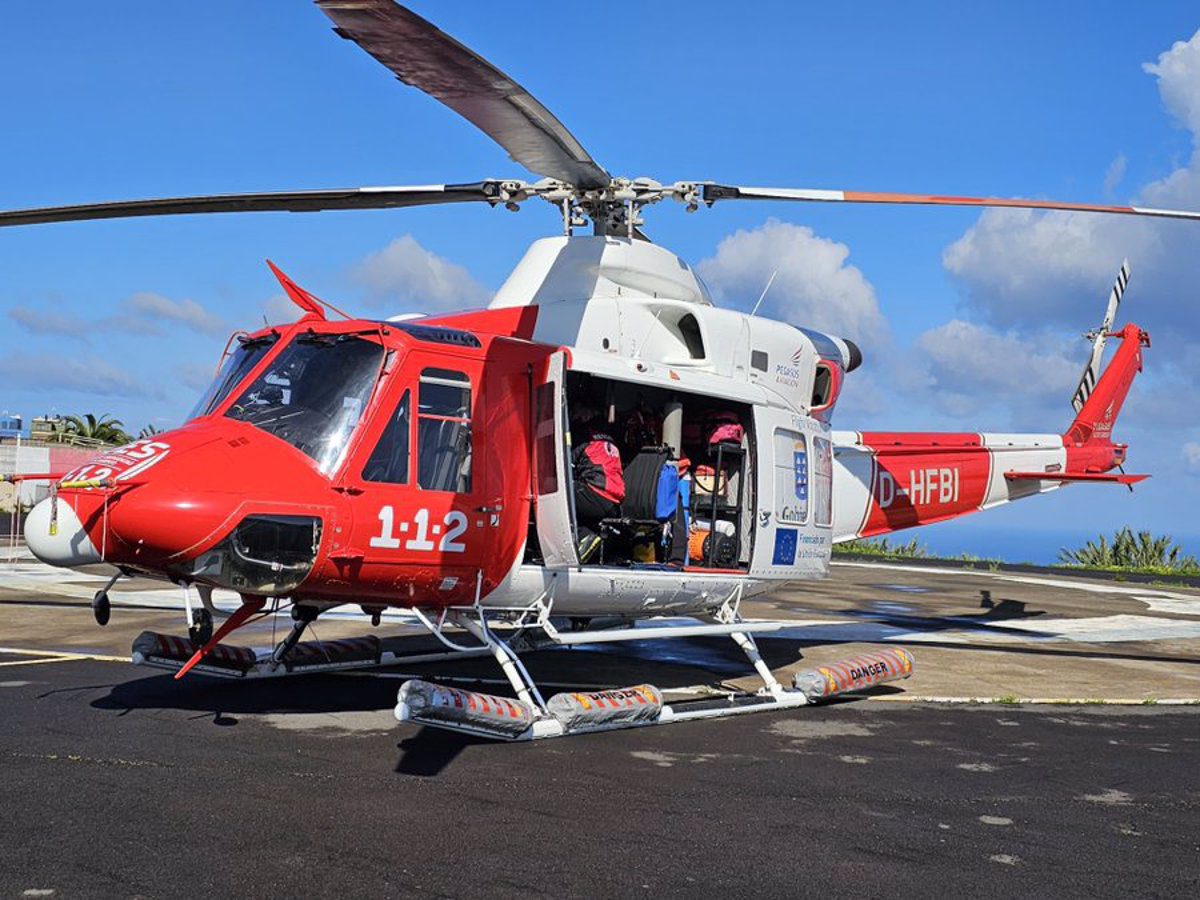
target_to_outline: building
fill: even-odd
[[[28,437],[28,433],[24,430],[22,417],[17,415],[4,412],[0,414],[0,440],[14,440],[18,437]]]

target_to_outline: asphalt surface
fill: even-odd
[[[1139,895],[1196,896],[1200,889],[1200,711],[1189,708],[899,706],[864,702],[516,745],[484,742],[394,723],[390,711],[398,681],[378,675],[330,675],[242,684],[196,678],[189,684],[113,662],[66,661],[2,668],[0,679],[0,893],[4,896],[197,896],[493,895],[870,896],[916,891],[1031,896]]]
[[[1001,894],[1009,896],[1199,896],[1200,888],[1200,706],[1184,706],[1200,696],[1200,593],[1176,588],[1064,582],[1056,578],[838,565],[828,581],[769,596],[746,606],[751,617],[787,619],[793,626],[759,640],[764,656],[780,675],[884,643],[903,643],[918,656],[914,678],[835,705],[522,744],[493,743],[395,723],[392,712],[402,672],[376,671],[237,683],[193,674],[183,681],[126,663],[131,639],[143,628],[180,633],[178,589],[131,581],[114,592],[113,621],[96,628],[86,603],[104,576],[59,572],[20,561],[0,565],[0,896],[111,897],[226,896],[714,896]],[[653,683],[667,689],[738,681],[747,667],[730,640],[649,641],[529,655],[528,668],[545,688]],[[478,659],[423,669],[426,676],[477,678],[496,692],[494,663]],[[321,619],[322,639],[365,632],[362,618]],[[269,647],[277,622],[248,628],[244,643]],[[988,704],[925,702],[931,697],[1004,700]],[[1134,704],[1063,703],[1072,697]],[[1011,705],[1034,697],[1054,704]]]

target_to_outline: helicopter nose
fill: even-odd
[[[61,497],[51,497],[40,502],[30,511],[25,524],[25,537],[28,548],[42,563],[62,567],[77,567],[101,562],[101,556],[72,505]]]

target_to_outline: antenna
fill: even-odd
[[[642,341],[637,347],[635,352],[632,358],[636,360],[640,358],[645,345],[653,331],[663,311],[663,307],[660,306],[656,312],[653,320]]]
[[[770,289],[779,271],[776,268],[772,273],[758,300],[754,306],[750,315],[754,317]]]

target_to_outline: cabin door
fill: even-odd
[[[534,430],[533,449],[536,493],[535,502],[536,529],[545,567],[558,569],[579,566],[574,523],[572,469],[570,459],[570,442],[565,393],[566,351],[557,351],[548,357],[543,380],[535,387],[533,424]]]
[[[486,429],[477,426],[486,405],[482,360],[417,350],[410,352],[393,378],[375,420],[364,437],[360,459],[346,474],[354,506],[353,545],[361,554],[362,577],[376,583],[393,583],[397,597],[421,604],[469,603],[474,601],[477,577],[494,555],[497,516],[491,509],[497,505],[485,471],[488,454]]]
[[[750,575],[774,579],[821,577],[827,572],[832,543],[832,442],[828,427],[810,417],[762,406],[755,406],[755,422],[759,508]]]

